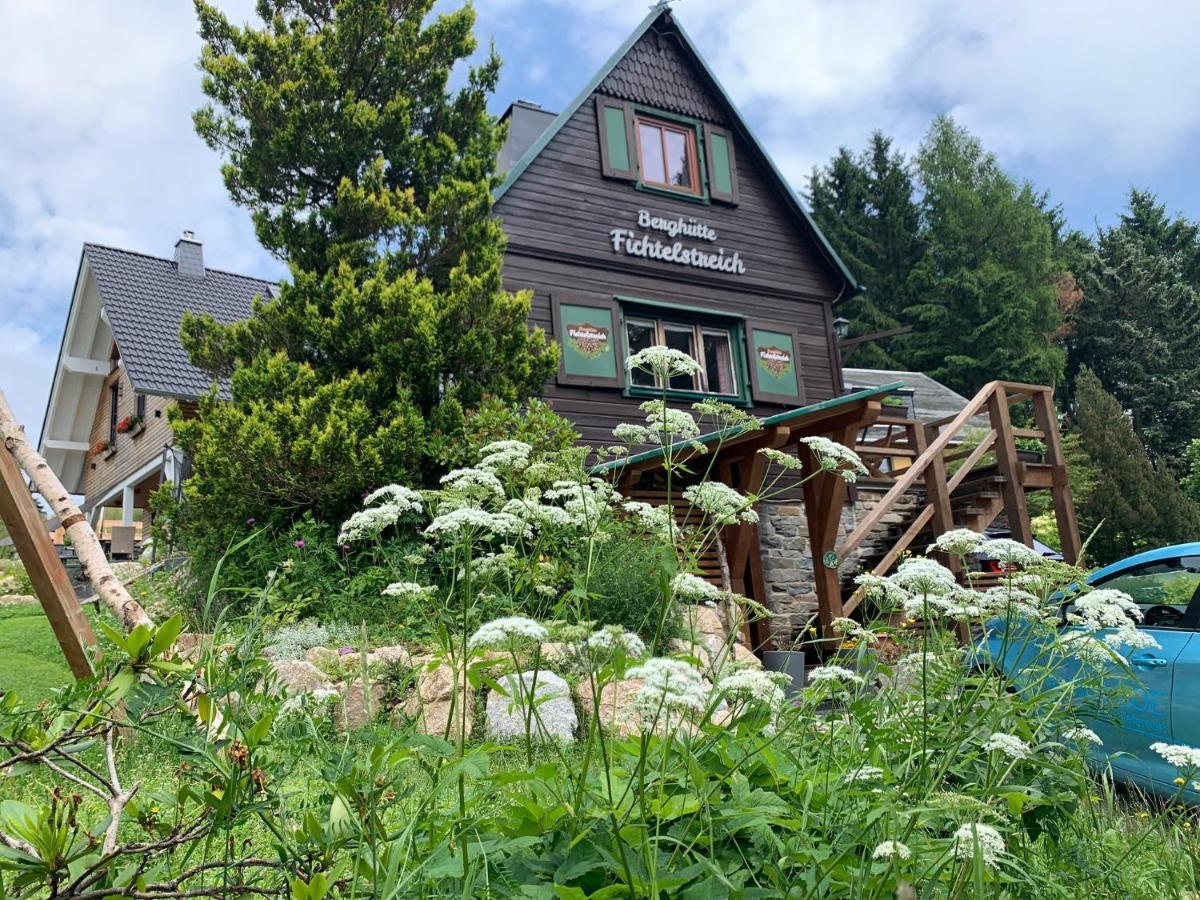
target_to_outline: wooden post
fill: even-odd
[[[41,515],[28,489],[15,460],[9,452],[0,448],[0,514],[18,552],[73,675],[79,680],[94,675],[89,651],[96,646],[97,641],[46,529]]]
[[[835,550],[846,492],[846,481],[836,474],[822,472],[804,482],[804,499],[814,577],[814,585],[818,599],[818,618],[823,638],[830,637],[832,620],[843,615],[843,610],[839,569],[843,559],[830,566],[825,563],[825,554]],[[848,446],[852,446],[859,427],[856,423],[831,437]],[[805,447],[802,456],[807,471],[812,472],[818,467],[814,454]]]
[[[996,432],[995,451],[999,473],[1003,479],[1001,489],[1005,504],[1005,509],[1012,538],[1027,546],[1032,546],[1032,533],[1024,487],[1019,476],[1019,465],[1005,387],[1003,383],[992,391],[987,402],[991,425]]]
[[[1037,393],[1032,397],[1036,422],[1047,448],[1046,461],[1051,467],[1052,484],[1051,496],[1064,559],[1074,565],[1080,561],[1082,546],[1065,457],[1057,422],[1052,393],[1048,390]]]
[[[935,537],[954,528],[954,523],[944,458],[939,451],[933,457],[925,471],[924,482],[928,504],[932,507],[933,532]],[[917,458],[921,458],[927,451],[931,435],[936,429],[919,422],[915,422],[907,427],[909,439]],[[952,554],[939,554],[946,565],[958,576],[961,567],[960,560]],[[936,433],[931,436],[936,440]]]

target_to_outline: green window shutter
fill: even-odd
[[[560,346],[560,366],[557,380],[559,384],[599,387],[623,388],[625,383],[623,345],[618,304],[613,298],[572,292],[555,292],[551,298],[555,338]]]
[[[753,399],[757,402],[785,404],[791,406],[803,406],[806,402],[799,353],[799,345],[796,331],[788,326],[758,321],[747,323],[747,349]]]
[[[732,135],[728,130],[715,125],[705,124],[703,130],[706,163],[708,174],[710,198],[715,201],[733,205],[738,204],[738,188],[734,149]]]
[[[602,173],[606,177],[627,180],[635,180],[637,176],[636,141],[634,136],[632,111],[627,103],[597,94],[596,99],[596,114],[598,127]]]

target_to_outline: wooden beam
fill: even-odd
[[[922,477],[934,458],[938,458],[960,430],[989,403],[991,398],[999,391],[1000,382],[991,382],[982,389],[947,425],[944,431],[929,445],[925,454],[914,461],[913,465],[909,466],[872,511],[859,522],[838,548],[838,555],[844,557],[850,554],[879,523],[895,504],[899,497],[912,488]],[[1007,406],[1003,408],[1007,414]]]
[[[11,453],[0,446],[0,514],[23,563],[72,673],[78,680],[94,675],[89,651],[96,647],[97,641],[47,531],[43,520]]]
[[[945,533],[954,527],[954,522],[946,476],[945,462],[941,453],[934,453],[926,470],[924,482],[928,504],[933,509],[932,518],[933,528],[935,536]],[[919,458],[928,448],[930,433],[936,438],[936,430],[917,423],[910,430],[910,440]],[[943,563],[957,575],[961,567],[960,559],[950,554],[941,554]]]
[[[1027,506],[1024,486],[1021,480],[1020,464],[1014,441],[1007,397],[1003,390],[992,392],[987,402],[992,429],[996,431],[995,452],[999,474],[1003,477],[1001,492],[1004,498],[1006,514],[1012,538],[1027,546],[1032,546],[1032,533]]]
[[[1065,457],[1056,418],[1052,394],[1043,394],[1034,399],[1034,412],[1038,428],[1043,432],[1046,445],[1046,461],[1050,465],[1052,479],[1051,496],[1064,559],[1074,565],[1080,561],[1082,546]]]
[[[67,356],[62,358],[62,367],[65,372],[90,376],[107,376],[112,370],[112,362],[108,360],[99,360],[81,357]]]
[[[824,471],[804,482],[804,500],[814,577],[814,585],[818,599],[818,618],[823,639],[830,637],[832,620],[844,616],[839,569],[843,560],[839,557],[832,566],[826,564],[825,553],[833,552],[841,521],[841,515],[846,495],[846,482],[838,475]],[[848,446],[853,443],[858,427],[850,426],[833,438]],[[805,447],[802,452],[807,467],[811,472],[817,464],[813,453]]]
[[[43,441],[43,447],[48,450],[53,450],[85,452],[89,450],[91,445],[86,442],[82,442],[48,438]]]

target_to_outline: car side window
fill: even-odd
[[[1183,627],[1187,618],[1189,605],[1200,584],[1200,555],[1162,560],[1114,575],[1102,581],[1094,583],[1094,587],[1119,590],[1129,595],[1143,611],[1143,626],[1156,627]]]

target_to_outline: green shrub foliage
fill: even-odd
[[[188,484],[181,536],[196,542],[201,569],[249,518],[280,527],[309,510],[321,521],[338,521],[369,484],[428,481],[463,441],[463,414],[490,396],[506,404],[535,394],[555,368],[556,354],[539,330],[528,330],[529,295],[506,293],[500,277],[505,235],[490,212],[495,156],[502,135],[485,108],[500,67],[492,53],[465,69],[461,87],[448,89],[451,72],[475,52],[471,7],[434,15],[432,1],[398,4],[377,0],[307,3],[273,0],[259,4],[260,24],[238,27],[208,3],[197,3],[203,47],[200,64],[209,103],[194,115],[198,133],[224,156],[223,176],[232,199],[250,211],[261,243],[289,264],[290,274],[273,297],[259,299],[250,320],[227,326],[208,316],[187,316],[181,334],[194,362],[228,383],[228,397],[213,390],[195,418],[173,417],[178,439],[195,461]]]

